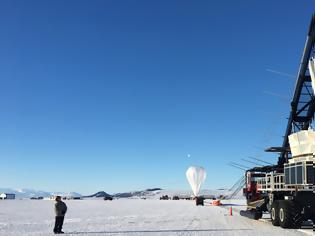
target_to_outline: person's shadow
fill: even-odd
[[[252,229],[239,228],[231,229],[227,228],[229,229],[196,229],[188,230],[190,229],[184,230],[175,230],[177,229],[171,230],[139,230],[131,231],[133,230],[119,231],[111,231],[85,232],[70,232],[64,234],[128,234],[147,233],[183,233],[188,232],[192,233],[205,232],[224,232],[243,231],[251,231]]]

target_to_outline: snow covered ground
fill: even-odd
[[[204,206],[195,206],[194,202],[185,200],[175,201],[145,200],[123,199],[110,201],[96,200],[74,200],[66,201],[69,209],[64,226],[64,231],[69,235],[146,235],[150,236],[161,235],[195,235],[199,236],[208,235],[256,235],[269,235],[267,236],[279,235],[294,236],[312,234],[312,230],[287,230],[273,226],[266,220],[255,221],[239,216],[237,210],[244,208],[243,201],[239,200],[230,202],[225,202],[226,205],[222,207],[216,207],[208,205]],[[53,205],[54,201],[22,200],[4,200],[0,202],[0,235],[53,235],[52,231],[54,220]],[[235,210],[233,216],[229,216],[228,211],[230,203]]]

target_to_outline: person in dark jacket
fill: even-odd
[[[62,201],[60,196],[56,196],[55,201],[56,201],[55,206],[55,216],[56,214],[55,221],[55,225],[54,230],[53,230],[55,234],[63,234],[62,229],[63,224],[65,215],[67,211],[67,207],[65,203]]]

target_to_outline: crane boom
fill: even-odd
[[[291,157],[288,136],[293,133],[303,130],[309,129],[310,124],[314,117],[315,107],[315,100],[312,89],[310,75],[308,67],[308,63],[311,58],[315,56],[315,15],[313,15],[311,20],[303,53],[298,73],[293,96],[291,103],[291,109],[282,145],[282,147],[274,147],[266,149],[265,151],[270,152],[279,152],[280,154],[278,162],[278,165],[281,166],[288,162]]]

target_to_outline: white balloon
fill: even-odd
[[[195,196],[198,196],[202,183],[205,181],[206,177],[206,172],[204,168],[202,167],[198,167],[192,166],[191,168],[190,166],[186,172],[186,176],[188,181]]]

